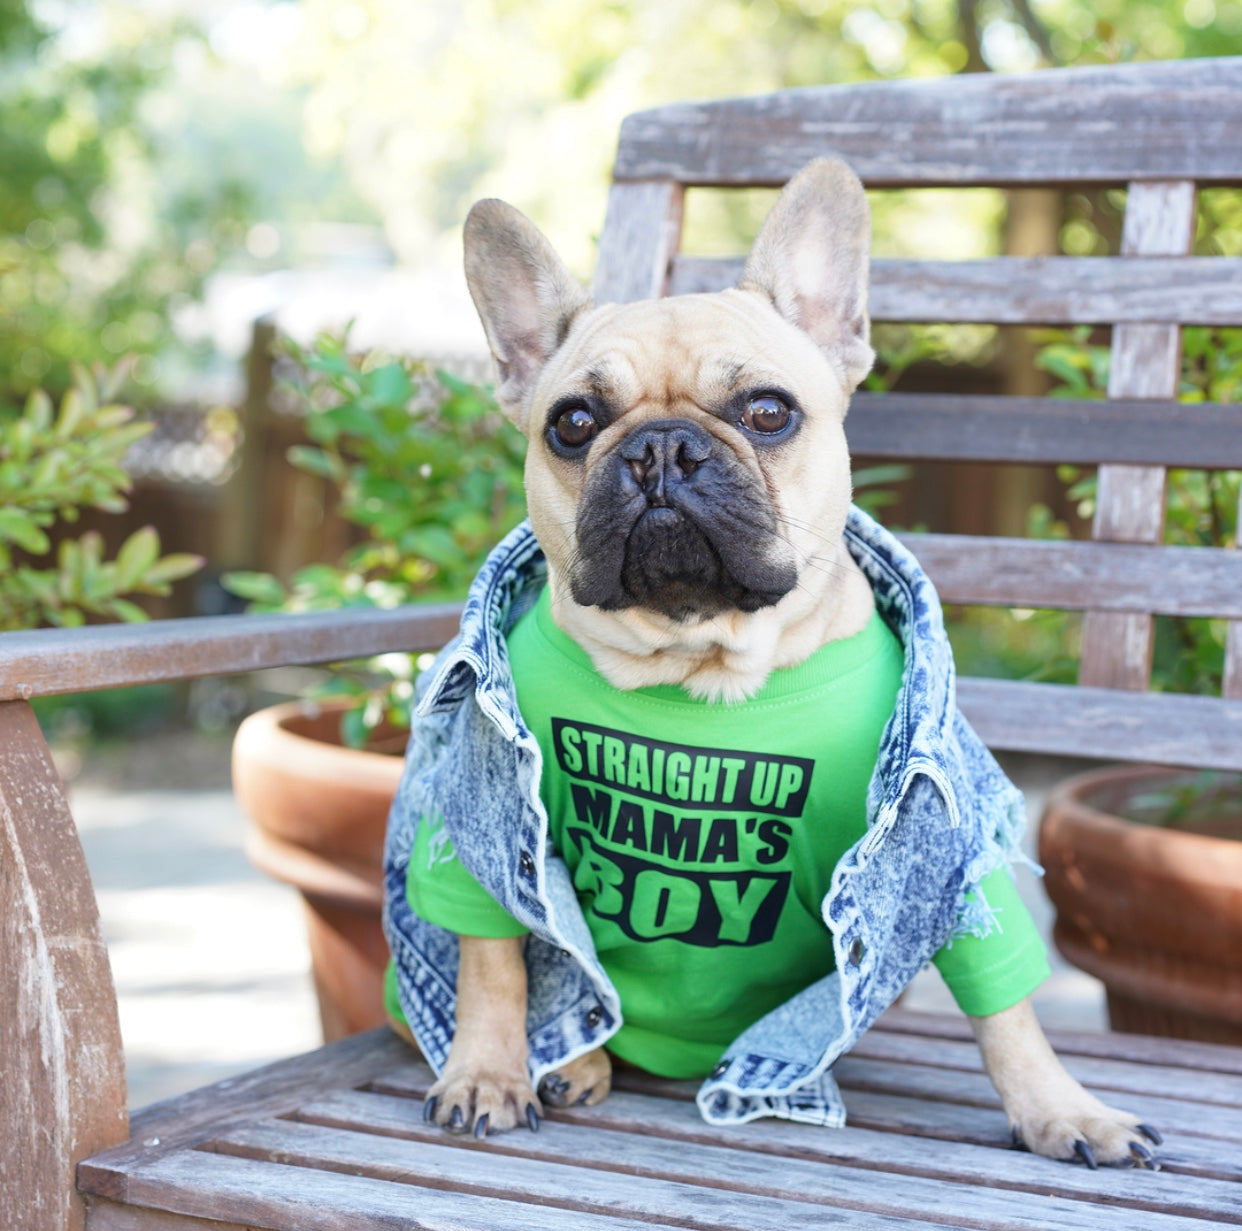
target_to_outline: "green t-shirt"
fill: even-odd
[[[551,842],[568,865],[601,962],[618,990],[626,1019],[608,1047],[625,1060],[671,1078],[704,1076],[743,1029],[833,969],[836,961],[821,910],[838,859],[864,834],[866,797],[883,729],[893,708],[903,665],[900,645],[877,614],[857,636],[826,645],[801,664],[774,672],[754,699],[734,705],[698,703],[677,685],[618,691],[597,674],[587,654],[555,625],[547,591],[507,638],[520,710],[544,754],[540,794],[549,817]],[[934,960],[964,1011],[977,1015],[999,1011],[1025,996],[1048,973],[1043,945],[1005,869],[985,880],[983,892],[1002,925],[984,939],[960,937]],[[429,818],[419,829],[406,880],[410,906],[422,918],[461,934],[489,937],[520,936],[524,930],[462,867],[438,818]]]

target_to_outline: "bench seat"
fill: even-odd
[[[81,1163],[77,1182],[88,1198],[89,1231],[122,1231],[295,1226],[306,1231],[378,1231],[382,1228],[568,1228],[604,1231],[657,1226],[763,1231],[794,1226],[1049,1228],[1169,1231],[1242,1221],[1242,1049],[1101,1033],[1049,1032],[1076,1077],[1167,1132],[1161,1172],[1109,1168],[1093,1171],[1016,1151],[964,1019],[895,1009],[836,1068],[851,1114],[843,1131],[770,1120],[739,1128],[707,1125],[693,1104],[694,1084],[620,1073],[613,1094],[599,1107],[550,1111],[538,1133],[517,1130],[478,1141],[424,1124],[421,1103],[433,1078],[413,1049],[386,1030],[374,1031],[135,1113],[130,1143]]]

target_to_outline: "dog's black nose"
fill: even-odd
[[[711,437],[693,425],[677,422],[661,422],[646,425],[634,431],[619,447],[620,456],[627,463],[633,479],[652,507],[667,506],[669,487],[689,479],[711,455]]]

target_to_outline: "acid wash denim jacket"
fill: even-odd
[[[957,934],[985,935],[994,922],[976,886],[1000,864],[1016,857],[1025,817],[1022,799],[956,708],[953,664],[937,596],[910,552],[856,507],[844,532],[848,548],[872,584],[878,610],[904,646],[904,670],[893,713],[884,730],[868,797],[867,832],[839,861],[821,911],[833,938],[837,968],[756,1022],[731,1044],[696,1096],[703,1118],[721,1125],[767,1116],[840,1127],[846,1115],[831,1068],[940,948]],[[417,827],[424,816],[442,816],[461,863],[530,934],[527,942],[529,1062],[533,1084],[566,1062],[606,1042],[622,1023],[622,1005],[596,954],[566,866],[551,847],[539,792],[542,754],[518,711],[504,634],[532,606],[546,579],[546,565],[529,525],[523,523],[494,550],[471,587],[458,636],[423,675],[404,775],[391,811],[386,844],[384,926],[395,961],[401,1009],[430,1065],[442,1070],[454,1031],[458,937],[415,916],[406,899],[406,873]]]

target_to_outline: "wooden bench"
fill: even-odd
[[[852,1123],[841,1132],[769,1121],[723,1131],[700,1121],[684,1085],[626,1076],[602,1108],[551,1113],[543,1129],[482,1140],[451,1138],[422,1124],[420,1100],[430,1074],[406,1046],[380,1030],[127,1116],[124,1069],[114,994],[90,881],[66,798],[28,702],[35,696],[439,646],[454,630],[452,608],[176,621],[133,627],[9,634],[0,639],[0,1025],[3,1223],[20,1231],[224,1229],[555,1228],[854,1226],[1190,1228],[1242,1219],[1242,1050],[1106,1034],[1052,1035],[1076,1076],[1166,1131],[1163,1172],[1091,1171],[1015,1152],[963,1020],[891,1011],[838,1068]],[[1197,186],[1242,183],[1242,59],[833,87],[640,113],[624,123],[600,252],[597,293],[615,300],[725,285],[739,264],[680,257],[677,247],[685,188],[780,183],[815,154],[842,154],[870,186],[1123,186],[1128,192],[1121,257],[874,262],[875,320],[1112,324],[1112,372],[1107,402],[859,394],[847,426],[855,453],[909,459],[1067,461],[1100,466],[1094,543],[911,538],[949,601],[1085,610],[1084,648],[1078,687],[962,679],[961,704],[995,747],[1242,769],[1242,558],[1234,551],[1161,547],[1166,466],[1242,467],[1242,407],[1176,403],[1180,325],[1242,323],[1242,260],[1190,256]],[[1154,614],[1215,615],[1231,623],[1223,697],[1158,696],[1147,691]]]

